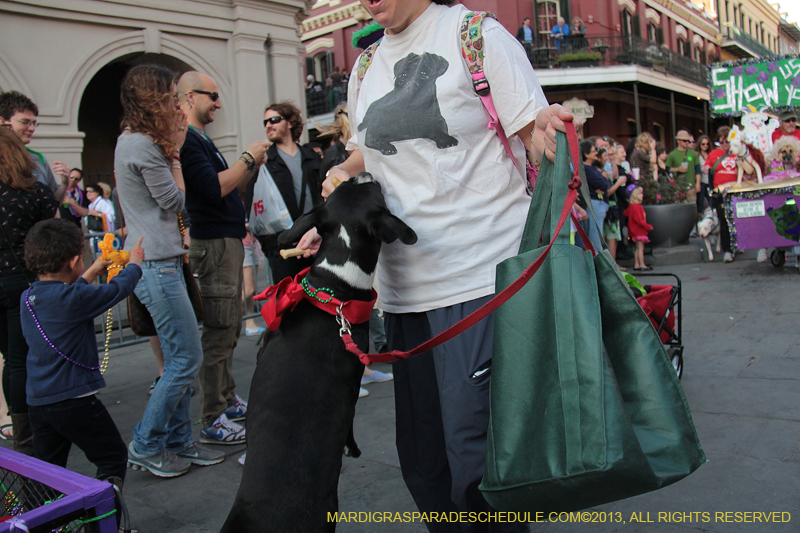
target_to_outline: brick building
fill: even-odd
[[[647,130],[669,149],[673,148],[675,131],[686,128],[696,135],[715,129],[715,122],[708,117],[708,91],[706,83],[706,68],[709,63],[741,57],[757,57],[778,54],[786,37],[798,28],[782,20],[775,7],[764,0],[749,0],[733,4],[732,0],[703,0],[698,4],[673,0],[612,0],[604,3],[591,0],[463,0],[463,4],[472,9],[493,12],[511,33],[515,34],[524,17],[532,17],[536,42],[529,55],[549,102],[562,102],[571,98],[585,100],[594,107],[595,115],[584,127],[583,135],[609,135],[623,142]],[[335,65],[344,70],[351,69],[359,53],[350,43],[353,33],[372,21],[358,1],[336,0],[319,0],[302,26],[307,70],[321,81]],[[579,17],[586,29],[585,35],[570,40],[562,50],[557,50],[550,31],[560,15],[570,22]],[[723,9],[721,23],[715,14]]]

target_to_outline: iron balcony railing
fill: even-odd
[[[600,56],[600,60],[591,62],[592,66],[628,65],[633,64],[653,69],[705,87],[707,71],[706,66],[655,43],[637,37],[616,35],[611,36],[589,37],[580,36],[567,38],[560,44],[560,50],[556,50],[549,35],[543,37],[540,42],[543,46],[528,48],[529,59],[535,68],[563,68],[573,66],[586,66],[587,60],[585,52],[597,52]],[[577,64],[570,60],[579,60]]]
[[[320,87],[306,90],[306,104],[307,118],[332,112],[339,103],[346,100],[347,96],[346,87],[344,87],[340,90],[333,90]]]
[[[740,28],[731,23],[726,23],[722,25],[722,32],[726,38],[737,42],[756,54],[757,57],[768,57],[775,54],[763,44],[750,35],[746,33]]]

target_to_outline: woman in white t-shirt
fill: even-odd
[[[472,312],[494,295],[496,264],[517,253],[530,203],[524,175],[526,150],[537,158],[554,156],[555,129],[572,116],[561,106],[549,106],[521,44],[493,18],[482,22],[484,69],[498,117],[511,142],[514,160],[505,151],[495,131],[487,128],[490,118],[476,92],[461,50],[460,28],[469,10],[446,0],[361,0],[362,5],[386,31],[362,80],[358,76],[358,59],[348,89],[349,116],[354,133],[347,144],[350,158],[329,171],[323,187],[323,197],[333,190],[332,177],[344,181],[366,170],[381,184],[388,208],[416,231],[419,241],[413,246],[383,245],[378,267],[378,291],[383,302],[389,349],[411,349]],[[398,453],[405,480],[421,512],[491,511],[477,487],[484,470],[492,341],[492,317],[425,355],[394,363]],[[312,231],[301,240],[298,246],[318,250],[319,241]],[[511,524],[503,531],[527,531],[527,525]]]
[[[103,227],[102,231],[107,232],[114,233],[116,226],[115,214],[113,206],[110,201],[103,198],[102,190],[99,186],[91,185],[85,187],[85,192],[89,201],[87,219],[87,228],[89,225],[88,217],[99,217],[103,222]]]

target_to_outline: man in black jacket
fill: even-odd
[[[298,108],[289,102],[273,103],[266,108],[264,119],[265,132],[269,141],[273,143],[268,149],[266,166],[280,193],[293,221],[309,211],[315,205],[321,203],[321,184],[319,178],[320,159],[318,154],[312,150],[301,146],[298,142],[303,130],[303,122]],[[269,262],[275,284],[287,276],[293,276],[313,262],[313,258],[284,260],[278,253],[277,235],[257,237]]]
[[[215,113],[222,105],[217,84],[210,76],[192,71],[182,74],[177,86],[182,108],[188,119],[188,130],[180,152],[180,162],[186,186],[186,207],[192,222],[190,229],[191,245],[188,255],[202,295],[204,307],[204,327],[202,332],[203,362],[199,374],[201,389],[201,442],[226,445],[243,444],[246,438],[245,429],[235,422],[243,420],[246,414],[246,403],[235,392],[235,382],[232,372],[233,353],[241,331],[243,303],[242,298],[244,250],[242,240],[245,236],[245,212],[238,188],[249,181],[257,166],[264,161],[267,142],[262,140],[252,142],[237,161],[229,166],[213,142],[205,133],[205,127],[213,121]]]

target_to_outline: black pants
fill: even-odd
[[[730,240],[730,230],[726,216],[726,210],[722,195],[716,194],[713,198],[718,216],[720,227],[720,240],[721,250],[724,252],[732,252]]]
[[[36,458],[66,468],[68,456],[73,442],[84,452],[88,460],[97,467],[96,478],[100,480],[107,480],[116,477],[125,478],[127,463],[127,448],[113,420],[96,394],[86,397],[70,399],[44,406],[29,406],[30,423],[33,434],[33,444]]]
[[[421,512],[496,512],[482,496],[478,487],[484,472],[489,409],[489,388],[491,369],[493,319],[489,317],[461,335],[426,353],[393,363],[396,411],[396,443],[404,480]],[[485,303],[490,296],[472,301],[422,313],[385,314],[388,347],[392,350],[405,350],[413,348],[450,326]],[[528,524],[512,523],[445,523],[427,522],[426,526],[430,532],[529,532]]]
[[[20,308],[20,297],[29,286],[24,274],[13,274],[0,277],[0,351],[3,355],[5,361],[2,378],[3,392],[11,413],[18,414],[23,414],[27,412],[28,408],[26,401],[26,381],[27,377],[26,362],[28,347],[22,332]]]

